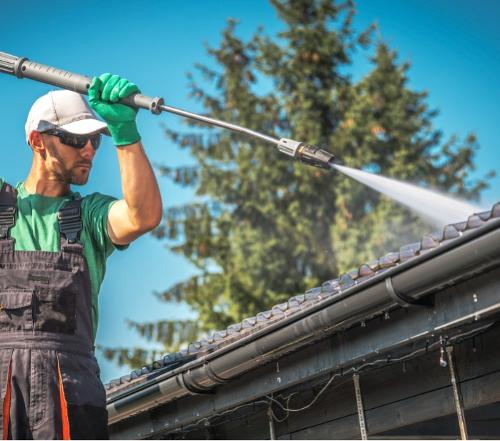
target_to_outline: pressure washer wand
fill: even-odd
[[[165,105],[163,98],[157,97],[152,98],[141,94],[134,94],[120,101],[132,107],[150,110],[154,115],[163,112],[169,112],[180,116],[248,135],[275,145],[280,151],[307,164],[326,169],[330,169],[335,157],[321,148],[290,139],[284,138],[278,139],[241,126]],[[86,95],[91,84],[92,78],[70,72],[31,61],[27,59],[0,52],[0,72],[15,76],[20,79],[27,78]]]

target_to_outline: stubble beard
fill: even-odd
[[[91,165],[87,163],[84,168],[79,166],[85,164],[74,165],[69,168],[65,166],[61,161],[52,171],[53,179],[62,183],[70,185],[85,185],[88,181],[90,173]]]
[[[52,173],[54,180],[70,185],[82,185],[86,184],[89,178],[91,167],[91,162],[77,162],[68,167],[65,165],[64,160],[55,147],[51,145],[50,148],[52,154],[57,160],[52,171]]]
[[[86,184],[89,178],[90,172],[90,168],[85,168],[75,167],[77,168],[73,168],[70,172],[70,184],[78,185],[82,185]]]

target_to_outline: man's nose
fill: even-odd
[[[93,146],[90,140],[91,139],[89,139],[86,144],[81,150],[81,157],[82,155],[85,159],[92,160],[95,155],[96,151]]]

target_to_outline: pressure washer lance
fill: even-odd
[[[321,148],[298,141],[285,138],[278,139],[247,128],[212,118],[165,105],[163,98],[157,97],[153,98],[140,94],[134,94],[120,101],[135,108],[144,108],[157,115],[164,111],[175,114],[180,116],[248,135],[265,141],[275,145],[283,153],[315,167],[330,169],[335,157]],[[0,52],[0,71],[15,76],[20,79],[27,78],[86,95],[90,86],[92,78],[34,62],[27,59]]]

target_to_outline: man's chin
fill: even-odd
[[[73,175],[72,177],[71,184],[74,185],[85,185],[88,181],[89,177],[89,173],[87,171],[87,173],[77,176]]]

